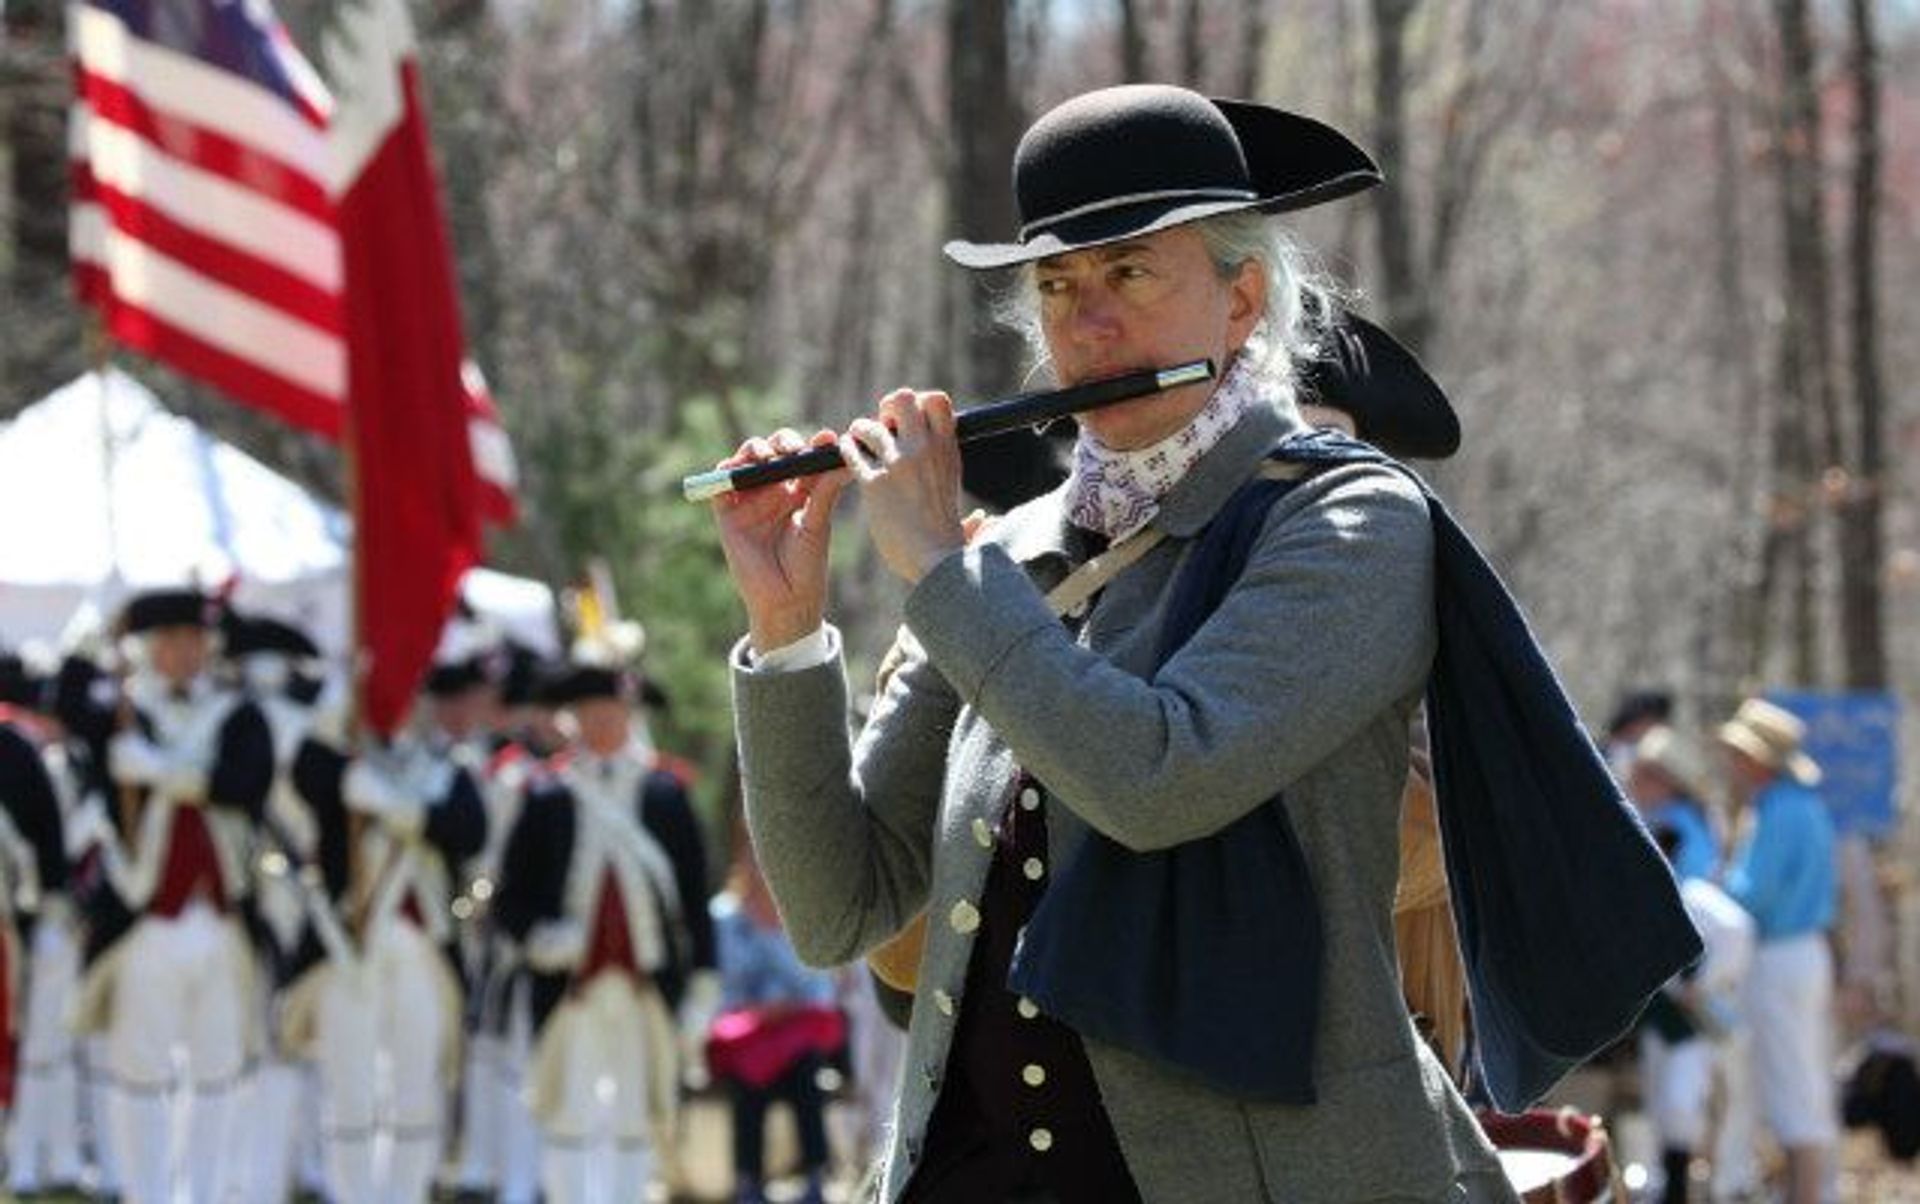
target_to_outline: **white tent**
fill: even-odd
[[[297,622],[331,652],[344,648],[348,627],[347,577],[350,524],[345,514],[184,418],[171,414],[138,380],[112,369],[80,377],[24,411],[0,430],[0,643],[57,642],[70,627],[113,613],[130,593],[192,581],[211,589],[232,581],[235,606]],[[557,649],[551,590],[539,583],[476,569],[465,586],[468,602],[494,623],[544,652]]]

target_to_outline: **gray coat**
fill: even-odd
[[[930,920],[883,1198],[897,1200],[920,1156],[952,1040],[973,941],[969,912],[982,893],[992,851],[976,837],[976,819],[993,823],[1017,767],[1046,784],[1050,863],[1070,857],[1090,825],[1130,849],[1160,849],[1214,832],[1281,791],[1320,898],[1326,948],[1313,1106],[1243,1103],[1118,1048],[1087,1040],[1087,1054],[1130,1170],[1147,1202],[1273,1201],[1288,1204],[1512,1199],[1494,1154],[1444,1073],[1416,1036],[1399,993],[1391,920],[1408,728],[1435,646],[1430,525],[1420,493],[1397,473],[1366,466],[1333,469],[1297,487],[1274,506],[1243,574],[1211,619],[1151,680],[1145,677],[1172,583],[1194,537],[1297,419],[1265,407],[1252,412],[1169,493],[1154,521],[1168,537],[1099,594],[1077,638],[1048,611],[1041,595],[1070,570],[1061,493],[1030,502],[996,524],[981,543],[942,562],[911,590],[906,606],[907,655],[851,747],[843,729],[848,694],[839,662],[788,672],[751,672],[736,648],[734,682],[748,817],[759,858],[801,957],[820,966],[853,961],[929,908]]]

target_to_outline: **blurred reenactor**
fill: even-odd
[[[1769,1126],[1785,1152],[1789,1178],[1787,1204],[1819,1204],[1839,1138],[1833,1065],[1833,962],[1827,936],[1838,906],[1833,824],[1815,787],[1821,778],[1819,767],[1800,749],[1805,725],[1787,710],[1758,698],[1745,701],[1717,733],[1728,754],[1732,796],[1742,816],[1727,876],[1727,890],[1754,918],[1759,939],[1747,999],[1758,1100]]]
[[[1409,773],[1402,797],[1400,836],[1400,873],[1394,900],[1395,941],[1406,1005],[1426,1039],[1457,1083],[1463,1079],[1467,1049],[1467,988],[1450,901],[1437,817],[1424,713],[1417,713],[1410,732]],[[1460,424],[1446,394],[1410,351],[1379,326],[1344,310],[1329,332],[1328,354],[1303,365],[1298,403],[1303,421],[1356,436],[1400,459],[1446,459],[1459,449]]]
[[[64,840],[64,817],[73,786],[66,779],[58,726],[43,713],[47,683],[10,652],[0,656],[0,844],[9,870],[0,884],[0,1020],[6,1024],[4,1048],[12,1095],[6,1151],[9,1187],[16,1196],[54,1189],[73,1190],[80,1182],[76,1047],[65,1021],[78,970],[78,942],[67,891],[68,861]],[[23,986],[26,998],[17,1002],[13,992]]]
[[[486,815],[469,749],[448,743],[447,700],[456,709],[472,685],[473,666],[438,666],[428,674],[427,730],[350,753],[312,737],[302,744],[294,765],[294,782],[319,822],[323,877],[344,924],[289,1022],[303,1036],[311,1003],[311,1036],[320,1079],[322,1136],[329,1187],[338,1203],[426,1204],[442,1152],[444,1100],[457,1066],[462,1004],[452,942],[453,873],[485,844]]]
[[[1678,859],[1684,852],[1685,835],[1675,827],[1655,827],[1655,839],[1679,875],[1682,902],[1703,939],[1705,952],[1700,962],[1654,997],[1642,1019],[1639,1035],[1643,1098],[1662,1150],[1661,1204],[1688,1204],[1692,1158],[1707,1145],[1710,1101],[1718,1058],[1732,1048],[1727,1041],[1743,1027],[1744,994],[1755,945],[1754,924],[1747,912],[1708,877],[1683,874]]]
[[[1695,749],[1673,727],[1658,723],[1644,731],[1634,744],[1625,783],[1628,793],[1650,830],[1670,829],[1679,843],[1672,863],[1679,879],[1717,879],[1720,867],[1720,846],[1707,805],[1706,769]]]
[[[705,862],[695,818],[679,780],[656,767],[636,736],[631,713],[639,694],[634,675],[618,665],[579,663],[552,681],[547,695],[569,721],[575,737],[551,775],[535,777],[505,851],[496,906],[500,922],[522,945],[532,976],[532,1011],[537,1029],[530,1082],[531,1105],[543,1132],[542,1182],[549,1204],[579,1204],[591,1198],[614,1202],[641,1198],[656,1171],[656,1151],[670,1129],[679,1080],[671,1009],[691,971],[714,989],[711,924],[705,915]],[[610,1194],[592,1194],[595,1181]]]
[[[118,681],[101,666],[108,652],[88,633],[79,633],[56,669],[51,688],[51,712],[63,732],[67,772],[75,791],[65,833],[71,871],[69,880],[79,955],[75,997],[62,1014],[77,1012],[79,983],[88,980],[88,972],[125,933],[134,919],[107,875],[107,848],[119,842],[118,809],[108,801],[116,794],[107,773],[107,750],[118,723],[120,690]],[[120,1195],[119,1165],[107,1122],[113,1090],[106,1035],[98,1025],[84,1026],[77,1035],[81,1052],[80,1135],[91,1172],[90,1184],[96,1198],[115,1199]]]
[[[230,610],[223,623],[223,655],[239,687],[261,710],[274,737],[275,783],[267,804],[254,893],[247,917],[265,972],[259,976],[251,1006],[264,1034],[262,1053],[246,1086],[251,1139],[243,1153],[243,1199],[249,1204],[281,1204],[291,1193],[297,1162],[317,1162],[317,1101],[311,1061],[286,1048],[278,1021],[283,999],[303,966],[302,947],[309,935],[308,903],[299,870],[318,863],[320,830],[312,812],[293,787],[291,770],[298,748],[314,727],[319,650],[309,635],[294,625],[265,616],[243,616]]]
[[[106,875],[133,919],[126,935],[88,969],[82,1014],[104,1018],[113,1083],[109,1120],[127,1204],[173,1204],[178,1173],[193,1204],[215,1204],[234,1175],[237,1090],[250,1051],[253,960],[237,910],[249,888],[249,860],[274,777],[273,737],[261,710],[241,694],[218,686],[207,672],[219,607],[212,598],[190,588],[141,594],[129,602],[121,623],[138,665],[127,683],[107,760],[118,806],[120,839],[102,842]],[[186,1142],[175,1159],[171,1099],[177,1074],[174,1054],[184,1046],[190,1099]]]
[[[713,1076],[727,1086],[732,1106],[735,1204],[769,1204],[765,1189],[765,1120],[770,1104],[784,1100],[793,1113],[800,1149],[799,1169],[807,1180],[798,1204],[823,1204],[823,1181],[830,1155],[825,1128],[825,1102],[818,1081],[826,1059],[845,1048],[845,1019],[834,1004],[834,984],[828,973],[802,965],[782,927],[771,895],[747,844],[741,844],[727,890],[712,903],[724,989],[722,1021],[715,1028],[707,1050]]]
[[[1629,771],[1634,748],[1641,736],[1656,726],[1672,723],[1673,699],[1670,693],[1655,689],[1638,689],[1624,694],[1606,723],[1605,737],[1600,746],[1616,776],[1623,781]]]
[[[467,1039],[460,1091],[461,1138],[450,1184],[461,1196],[489,1196],[501,1204],[533,1204],[539,1189],[539,1131],[526,1105],[524,1087],[532,1040],[530,984],[519,944],[501,928],[491,901],[498,884],[503,846],[517,819],[529,779],[565,744],[541,689],[551,667],[536,651],[509,639],[492,659],[498,663],[498,707],[481,788],[489,815],[487,845],[471,865],[470,910],[462,922],[470,985],[465,1018]]]

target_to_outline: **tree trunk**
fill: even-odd
[[[1270,25],[1265,0],[1241,0],[1240,24],[1234,80],[1234,96],[1247,99],[1257,99],[1260,94],[1261,75],[1266,53]]]
[[[1840,510],[1840,554],[1843,567],[1841,615],[1845,684],[1852,689],[1884,689],[1889,677],[1881,593],[1884,547],[1883,525],[1885,410],[1878,358],[1877,264],[1876,253],[1881,149],[1879,60],[1873,0],[1850,0],[1855,118],[1850,259],[1852,272],[1851,329],[1857,455],[1851,482]]]
[[[1148,51],[1143,15],[1136,0],[1117,0],[1119,20],[1119,43],[1122,81],[1127,82],[1142,82],[1149,78]],[[999,2],[989,7],[1004,7]]]
[[[11,269],[4,284],[7,300],[6,338],[0,340],[0,378],[5,384],[4,396],[32,399],[73,373],[83,357],[76,308],[49,303],[68,292],[66,118],[68,68],[63,52],[62,9],[54,0],[13,0],[5,9],[6,26],[0,36],[0,77],[7,89],[4,136],[11,180]]]
[[[1820,133],[1814,74],[1813,36],[1806,0],[1775,0],[1782,59],[1782,95],[1777,144],[1783,230],[1785,320],[1782,327],[1780,411],[1774,424],[1776,479],[1789,539],[1785,586],[1788,599],[1790,669],[1796,685],[1813,686],[1821,681],[1815,593],[1815,550],[1816,446],[1827,469],[1843,466],[1840,423],[1832,385],[1827,266],[1819,187]],[[1842,577],[1857,570],[1841,563]]]
[[[953,234],[969,241],[1006,241],[1017,233],[1019,219],[1010,184],[1011,162],[1025,120],[1011,81],[1007,0],[949,0],[949,127],[953,134],[947,191]],[[988,283],[972,273],[941,266],[928,269],[944,273],[953,352],[949,357],[948,387],[960,400],[976,400],[1008,392],[1019,378],[1023,347],[1019,336],[995,323]],[[1051,454],[1041,438],[1025,432],[993,441],[992,455],[971,454],[965,460],[964,483],[969,492],[998,506],[998,499],[1027,493],[1033,480],[1051,479]]]
[[[1185,0],[1181,20],[1181,82],[1195,89],[1205,91],[1204,72],[1205,68],[1203,32],[1204,16],[1202,0]]]
[[[1407,25],[1420,0],[1372,0],[1375,34],[1374,90],[1374,153],[1386,180],[1374,193],[1386,319],[1401,341],[1418,353],[1429,335],[1430,308],[1420,276],[1415,233],[1406,185],[1409,174],[1405,142],[1406,113],[1405,44]]]
[[[1715,324],[1712,362],[1721,368],[1714,404],[1727,422],[1730,490],[1742,513],[1755,516],[1726,555],[1732,566],[1722,574],[1728,620],[1726,667],[1714,687],[1722,697],[1736,697],[1755,687],[1763,673],[1768,643],[1767,602],[1774,588],[1768,572],[1778,564],[1766,553],[1772,542],[1766,476],[1772,437],[1763,425],[1769,413],[1747,308],[1749,287],[1744,268],[1747,252],[1743,235],[1741,194],[1744,171],[1740,129],[1736,127],[1735,88],[1719,56],[1725,53],[1723,33],[1710,26],[1702,29],[1702,43],[1723,48],[1709,52],[1713,75],[1712,138],[1715,166],[1710,226],[1715,236]]]

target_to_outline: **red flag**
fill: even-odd
[[[403,720],[456,601],[459,578],[481,555],[481,499],[468,423],[468,391],[462,381],[463,344],[449,243],[441,212],[420,91],[417,49],[403,0],[365,0],[346,11],[341,32],[327,45],[327,60],[339,97],[334,123],[337,200],[343,257],[349,400],[357,482],[358,624],[363,661],[365,714],[372,729],[388,734]]]
[[[77,291],[117,340],[301,428],[338,439],[343,420],[347,367],[341,327],[340,262],[329,176],[327,126],[332,100],[265,0],[245,4],[200,0],[81,0],[68,6],[75,95],[70,124],[70,252]]]
[[[481,370],[473,361],[467,360],[462,367],[471,451],[478,480],[482,516],[488,523],[499,526],[513,526],[518,522],[517,465],[509,439]]]

